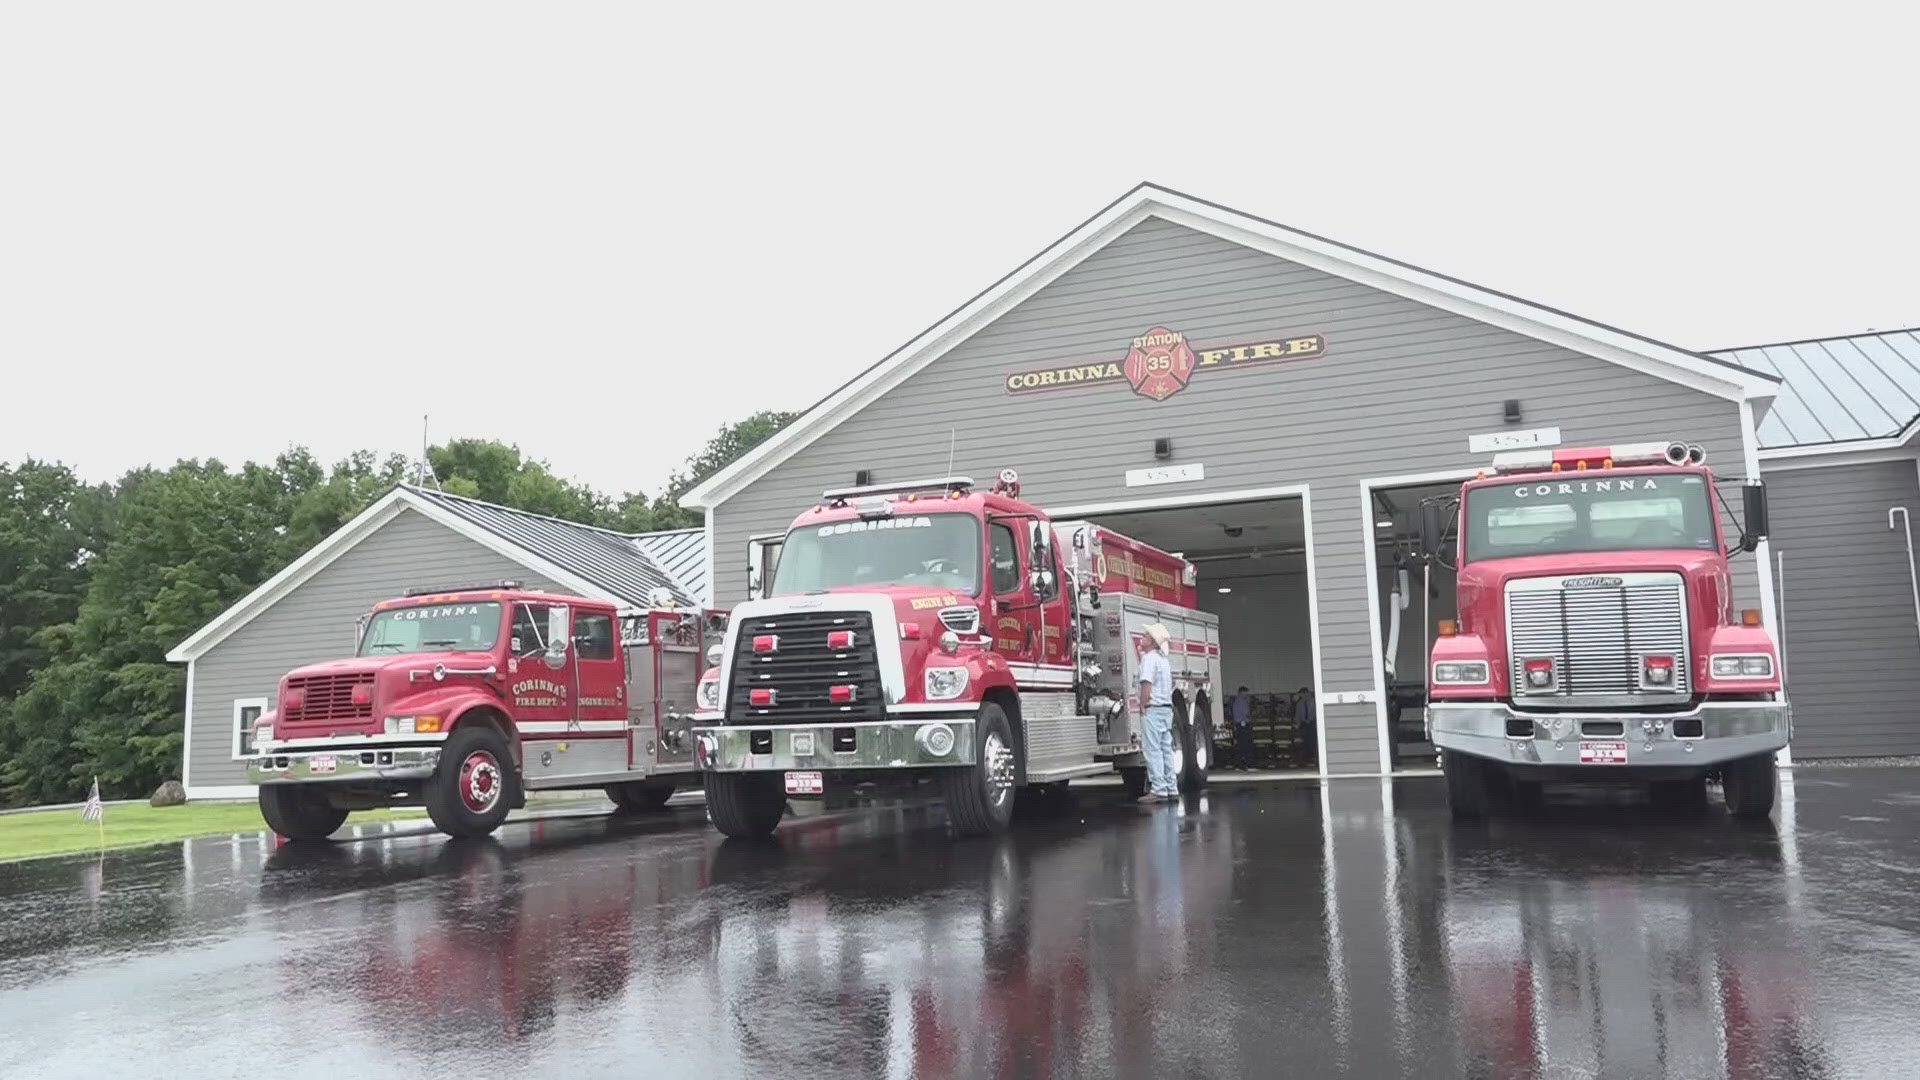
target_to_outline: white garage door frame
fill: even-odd
[[[1481,470],[1467,468],[1415,474],[1366,478],[1359,481],[1360,518],[1366,574],[1366,591],[1374,681],[1379,761],[1382,775],[1391,775],[1394,771],[1393,753],[1384,665],[1385,655],[1380,610],[1378,557],[1373,498],[1376,490],[1459,482],[1474,478]],[[1423,682],[1427,660],[1423,658]]]
[[[1301,503],[1307,583],[1311,669],[1316,705],[1324,701],[1320,632],[1319,597],[1317,586],[1311,492],[1307,483],[1261,488],[1159,496],[1048,508],[1049,515],[1057,522],[1106,514],[1199,507],[1298,498]],[[1316,708],[1316,723],[1322,729],[1315,732],[1320,777],[1325,780],[1329,775],[1324,745],[1324,706]]]

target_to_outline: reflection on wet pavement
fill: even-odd
[[[1605,793],[1553,802],[1535,819],[1454,826],[1433,779],[1223,787],[1178,807],[1140,810],[1098,790],[1032,814],[1005,840],[949,840],[938,807],[898,806],[820,814],[789,822],[772,843],[720,842],[693,807],[653,818],[577,817],[510,827],[493,840],[463,843],[405,827],[309,849],[245,835],[89,858],[0,865],[0,1076],[400,1075],[905,1076],[1898,1076],[1920,1058],[1920,912],[1911,901],[1920,867],[1920,774],[1893,770],[1801,770],[1773,823],[1744,827],[1716,808],[1683,818]]]

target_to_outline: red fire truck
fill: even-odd
[[[1057,523],[1020,496],[1017,477],[1007,469],[989,492],[961,477],[828,491],[787,532],[767,597],[740,605],[700,687],[694,740],[712,822],[730,836],[766,835],[778,825],[788,796],[823,795],[827,784],[925,780],[938,785],[955,829],[972,835],[1006,828],[1018,789],[1119,770],[1130,792],[1145,790],[1136,669],[1144,627],[1160,621],[1171,633],[1177,768],[1184,787],[1203,785],[1212,761],[1221,659],[1217,617],[1195,609],[1194,568],[1184,560],[1086,522]]]
[[[1753,481],[1744,486],[1744,532],[1729,542],[1717,511],[1725,505],[1700,446],[1675,442],[1505,453],[1454,499],[1423,504],[1423,547],[1457,572],[1458,623],[1442,625],[1431,656],[1427,726],[1440,757],[1454,814],[1480,817],[1492,796],[1530,796],[1548,781],[1651,781],[1657,797],[1686,803],[1704,799],[1708,778],[1718,776],[1731,812],[1751,818],[1770,814],[1776,789],[1774,753],[1788,744],[1792,727],[1777,650],[1758,610],[1736,610],[1728,558],[1755,549],[1768,530],[1764,489]]]
[[[255,723],[248,772],[269,827],[287,839],[318,839],[336,830],[351,810],[423,803],[436,826],[452,836],[487,835],[533,790],[599,787],[625,809],[656,809],[693,776],[691,718],[704,647],[718,639],[725,620],[719,613],[666,607],[626,612],[602,601],[523,590],[513,581],[491,587],[419,594],[378,603],[363,621],[355,657],[301,667],[281,678],[276,704]]]

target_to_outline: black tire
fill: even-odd
[[[672,781],[648,780],[607,785],[604,790],[619,812],[637,813],[655,811],[663,808],[677,788]]]
[[[1188,792],[1198,791],[1206,786],[1216,752],[1210,724],[1202,709],[1198,718],[1184,707],[1176,717],[1176,736],[1182,739],[1183,755],[1182,774],[1176,779],[1180,790]]]
[[[725,773],[708,772],[702,777],[709,820],[722,834],[737,838],[762,838],[773,834],[785,813],[786,801],[781,773],[772,772]]]
[[[1656,781],[1651,786],[1652,803],[1656,806],[1664,809],[1681,810],[1694,810],[1707,806],[1707,780],[1703,777],[1685,780],[1669,781]]]
[[[258,806],[271,831],[290,841],[315,841],[325,839],[342,825],[349,811],[332,807],[320,792],[313,790],[317,785],[289,784],[264,784],[258,788]]]
[[[1491,777],[1487,765],[1482,759],[1451,750],[1442,750],[1441,765],[1446,784],[1448,804],[1453,817],[1459,820],[1481,819],[1487,815]]]
[[[1005,832],[1012,818],[1016,794],[1015,780],[1021,773],[1020,750],[1012,736],[1011,728],[1003,709],[997,704],[988,701],[981,706],[976,722],[976,761],[970,765],[943,769],[941,777],[949,818],[956,832],[970,836],[993,835]]]
[[[437,769],[424,785],[424,803],[431,819],[442,832],[455,837],[479,837],[489,835],[502,823],[519,798],[520,783],[507,740],[491,726],[476,723],[459,726],[444,743]]]
[[[1137,799],[1145,795],[1148,789],[1148,781],[1145,767],[1123,767],[1119,769],[1124,792],[1129,799]]]
[[[1778,781],[1772,753],[1767,753],[1728,763],[1721,768],[1723,795],[1728,809],[1736,818],[1757,819],[1768,817],[1775,803]]]

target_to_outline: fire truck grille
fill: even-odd
[[[883,719],[883,691],[870,615],[858,612],[798,612],[743,620],[738,634],[726,712],[729,722],[774,724],[848,722]],[[855,639],[851,649],[829,649],[829,634],[852,630]],[[853,701],[838,704],[830,698],[833,686],[853,686]],[[756,638],[776,637],[777,648],[757,654],[752,646]],[[753,690],[772,691],[773,704],[757,706],[751,702]]]
[[[1611,584],[1593,584],[1591,579],[1573,579],[1579,586],[1563,588],[1556,579],[1528,579],[1509,584],[1506,600],[1512,686],[1515,696],[1534,699],[1637,695],[1676,697],[1689,693],[1689,658],[1684,587],[1679,575],[1643,573],[1600,579]],[[1646,656],[1672,657],[1673,686],[1656,688],[1643,685],[1641,674]],[[1530,659],[1552,659],[1557,685],[1545,692],[1528,688],[1524,663]]]
[[[361,719],[369,719],[374,714],[370,696],[367,704],[355,704],[353,700],[354,686],[361,685],[371,686],[375,677],[370,673],[297,677],[288,680],[288,691],[300,691],[304,698],[301,708],[287,710],[285,719],[294,722],[304,722]]]

